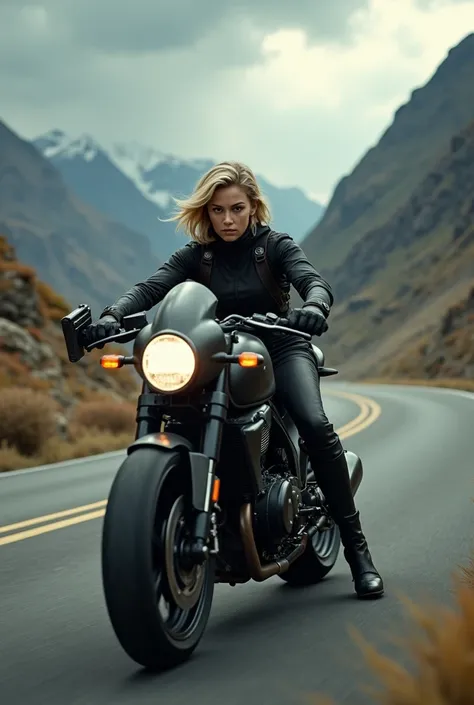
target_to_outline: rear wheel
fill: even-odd
[[[311,585],[319,582],[331,571],[335,564],[338,556],[341,544],[339,530],[335,523],[331,528],[322,531],[312,527],[309,531],[309,540],[305,552],[290,567],[286,572],[282,573],[279,577],[290,585],[299,586]],[[311,468],[306,479],[314,483],[314,472]]]
[[[127,457],[118,472],[111,489],[104,521],[102,541],[102,572],[104,593],[109,616],[116,635],[123,649],[135,661],[148,669],[163,669],[172,667],[188,659],[198,644],[205,630],[211,609],[214,589],[214,558],[210,558],[201,566],[186,567],[180,557],[180,548],[191,527],[191,483],[189,474],[179,453],[150,448],[141,448]]]

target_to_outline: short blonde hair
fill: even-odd
[[[211,223],[206,206],[212,198],[217,188],[236,185],[243,188],[256,211],[251,220],[251,224],[254,229],[257,223],[269,224],[271,220],[271,215],[269,207],[261,191],[254,173],[248,166],[239,162],[227,161],[215,165],[202,176],[197,183],[193,193],[188,198],[182,199],[173,198],[178,208],[177,213],[165,221],[178,221],[177,229],[181,226],[189,237],[201,244],[208,244],[216,239],[209,232]]]

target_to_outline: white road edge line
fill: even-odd
[[[124,455],[127,452],[125,448],[122,450],[109,452],[102,454],[98,454],[81,458],[71,459],[65,461],[38,466],[31,468],[27,468],[19,470],[0,472],[0,480],[9,477],[14,477],[49,470],[55,470],[73,465],[75,466],[110,459]]]

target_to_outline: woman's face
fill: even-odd
[[[207,206],[211,223],[217,235],[227,242],[231,242],[240,238],[244,233],[248,227],[250,221],[250,217],[254,214],[256,209],[251,203],[246,193],[241,187],[233,185],[233,186],[220,187],[214,191],[214,195]]]

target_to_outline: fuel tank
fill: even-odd
[[[261,340],[252,334],[239,332],[238,341],[233,344],[232,354],[237,354],[244,352],[253,352],[261,354],[264,358],[264,364],[254,368],[244,368],[232,363],[229,367],[229,389],[231,402],[233,406],[239,409],[247,408],[258,405],[269,400],[275,392],[275,381],[272,361],[268,350]]]

